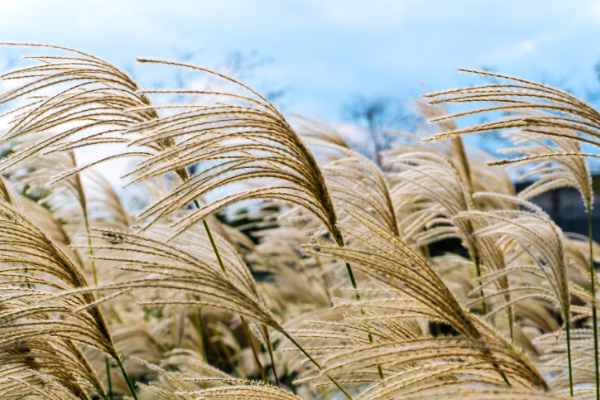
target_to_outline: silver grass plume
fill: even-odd
[[[256,179],[270,178],[282,183],[262,188],[246,190],[228,195],[205,206],[174,224],[176,234],[180,234],[210,214],[224,207],[240,201],[254,199],[279,199],[299,205],[313,212],[325,225],[337,244],[344,245],[343,239],[336,227],[337,216],[323,176],[313,155],[280,112],[261,95],[241,82],[205,68],[182,63],[156,60],[140,59],[140,62],[166,64],[211,73],[248,91],[252,97],[228,93],[199,91],[145,91],[144,94],[155,93],[190,94],[221,97],[232,102],[209,105],[189,105],[181,112],[132,127],[128,132],[141,134],[141,138],[133,141],[130,145],[137,146],[168,140],[182,139],[173,145],[140,163],[132,174],[137,176],[133,183],[199,164],[201,169],[197,174],[177,187],[167,196],[154,204],[140,215],[141,219],[150,218],[157,220],[178,210],[209,193],[228,184]],[[235,104],[236,99],[244,104]]]
[[[495,122],[487,122],[468,128],[460,128],[433,136],[430,140],[437,140],[445,138],[500,129],[525,129],[529,132],[542,135],[569,138],[598,146],[600,142],[594,139],[600,137],[600,113],[591,106],[565,91],[541,83],[514,77],[488,72],[463,69],[459,71],[505,80],[505,84],[491,84],[438,92],[424,95],[429,100],[430,104],[453,103],[465,103],[488,102],[498,104],[487,107],[451,114],[435,118],[430,121],[436,123],[464,116],[489,112],[503,112],[510,115]],[[532,115],[531,111],[542,111],[542,113]],[[590,135],[590,139],[581,135]]]
[[[533,266],[525,265],[522,271],[526,273],[536,270],[550,286],[549,289],[533,286],[511,287],[511,292],[522,293],[513,303],[523,298],[532,297],[548,300],[554,305],[561,310],[566,328],[567,338],[569,371],[571,371],[570,333],[572,321],[572,312],[570,288],[570,282],[567,274],[568,268],[564,241],[562,231],[539,207],[514,197],[514,202],[530,212],[503,210],[482,212],[474,211],[461,215],[457,217],[479,216],[487,219],[488,225],[473,233],[477,236],[499,237],[506,247],[511,247],[532,261]],[[503,196],[491,194],[481,193],[475,196],[479,198],[490,196]],[[511,273],[520,272],[520,267],[514,267],[505,272]],[[494,281],[498,276],[491,275],[491,279],[486,279],[486,284]],[[488,296],[492,297],[503,293],[500,292]]]
[[[229,245],[221,237],[215,237],[222,256],[220,262],[211,257],[213,248],[206,231],[206,236],[189,229],[185,238],[178,237],[174,244],[164,244],[174,236],[163,228],[162,232],[150,231],[153,237],[143,236],[107,230],[96,230],[94,238],[108,241],[107,245],[94,247],[100,252],[96,259],[116,262],[123,265],[122,269],[135,273],[141,273],[142,277],[119,283],[105,284],[100,289],[120,293],[135,289],[149,289],[158,288],[178,291],[192,295],[189,300],[178,300],[160,299],[139,303],[146,306],[172,305],[216,308],[246,316],[263,325],[275,329],[299,347],[295,341],[276,319],[269,309],[246,265]],[[323,374],[334,383],[347,397],[352,398],[328,373]],[[310,355],[300,348],[303,353],[320,369],[323,369]],[[222,274],[221,261],[229,273]]]
[[[51,292],[56,291],[63,294],[89,287],[78,266],[72,262],[68,256],[29,219],[19,212],[5,203],[0,203],[0,255],[4,263],[10,266],[3,269],[0,273],[4,278],[11,278],[4,283],[3,302],[8,306],[1,311],[0,320],[2,324],[0,345],[9,347],[38,338],[44,338],[50,342],[55,341],[64,348],[63,353],[69,352],[80,364],[89,380],[100,393],[105,393],[81,352],[72,342],[82,343],[95,347],[113,357],[118,357],[106,322],[98,307],[88,307],[96,302],[96,296],[90,292],[66,298]],[[53,315],[61,315],[63,320],[56,319]],[[77,312],[81,308],[85,308],[85,312]]]
[[[353,263],[364,273],[376,280],[393,287],[420,303],[423,307],[419,312],[430,319],[446,322],[468,339],[494,342],[500,346],[505,355],[500,359],[495,351],[483,350],[479,353],[482,359],[493,365],[494,370],[533,387],[548,389],[547,383],[530,361],[510,344],[496,334],[494,330],[466,311],[432,268],[429,263],[400,240],[379,229],[375,225],[364,220],[357,219],[372,232],[367,235],[364,230],[358,230],[345,225],[343,229],[347,234],[373,248],[373,250],[358,250],[347,248],[340,248],[325,244],[314,245],[316,251],[331,256],[345,259]],[[375,354],[371,362],[382,361]],[[386,277],[394,278],[394,281],[387,281]],[[389,282],[400,282],[398,286]]]
[[[462,70],[462,71],[500,79],[504,83],[483,85],[474,87],[440,92],[427,95],[431,104],[484,102],[495,103],[491,106],[448,115],[431,120],[437,122],[464,116],[492,112],[501,112],[509,114],[498,121],[484,123],[465,129],[458,129],[435,136],[431,140],[459,136],[464,134],[511,128],[519,129],[530,136],[538,135],[553,140],[561,150],[566,146],[572,150],[574,146],[569,140],[599,146],[600,128],[600,114],[595,108],[565,91],[533,81],[484,71]],[[592,154],[581,154],[577,145],[574,152],[552,151],[525,157],[523,161],[534,160],[551,160],[555,162],[562,157],[567,157],[571,164],[584,163],[583,156],[598,157]],[[581,191],[586,202],[588,217],[590,252],[590,271],[593,280],[595,275],[593,263],[591,213],[591,191],[586,194],[585,183],[588,179],[585,173],[584,181],[576,179],[575,184]],[[593,304],[594,316],[593,315],[596,367],[596,398],[600,400],[600,360],[598,347],[596,306]],[[538,185],[537,189],[560,182],[560,177],[556,180],[551,177],[547,181]],[[573,169],[569,172],[581,172],[581,168]],[[592,291],[595,297],[595,283],[592,283]],[[572,377],[570,391],[573,397]],[[569,365],[570,378],[572,373]]]
[[[74,50],[57,46],[13,43],[1,43],[5,45],[45,48],[64,51],[66,55],[56,56],[52,55],[24,57],[40,62],[35,66],[18,69],[1,75],[0,79],[25,82],[21,85],[0,95],[0,104],[18,104],[0,117],[9,119],[11,127],[0,140],[0,144],[26,140],[29,144],[0,162],[1,172],[34,155],[66,151],[91,145],[128,143],[128,139],[121,137],[128,126],[156,117],[152,109],[134,113],[124,111],[133,108],[149,105],[147,98],[137,93],[138,87],[127,75],[112,65],[94,56]],[[62,172],[55,179],[66,178],[105,159]],[[115,154],[107,159],[144,154]]]
[[[374,163],[363,156],[347,148],[321,140],[310,139],[306,142],[312,146],[322,147],[339,152],[343,156],[323,166],[322,170],[335,203],[343,210],[347,209],[355,213],[368,212],[379,225],[390,232],[395,236],[400,236],[395,210],[387,180],[384,174]]]

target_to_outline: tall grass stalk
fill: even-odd
[[[358,288],[354,275],[353,271],[349,263],[345,261],[346,268],[351,281],[353,287],[355,291],[355,295],[358,302],[362,301],[359,293]],[[381,365],[377,363],[377,368],[380,379],[383,380],[385,379]],[[374,342],[371,332],[368,332],[368,339],[370,344],[373,344]],[[367,314],[365,312],[361,307],[360,311],[363,316]],[[340,247],[344,247],[341,244]]]
[[[283,329],[282,334],[289,340],[309,359],[318,369],[322,371],[323,367],[307,352],[305,351],[299,343],[284,330]],[[325,374],[327,377],[348,399],[353,400],[353,398],[341,385],[336,379],[332,377],[328,374]]]
[[[464,178],[466,179],[469,191],[469,199],[474,209],[477,209],[476,203],[473,197],[475,192],[472,177],[470,165],[466,153],[463,142],[461,137],[452,138],[453,145],[454,144],[458,154],[458,158],[464,174]],[[472,255],[475,266],[478,279],[478,285],[480,286],[480,295],[482,299],[485,297],[484,291],[481,287],[482,286],[481,277],[481,260],[477,246],[477,242],[473,241],[473,254]],[[482,300],[482,314],[487,315],[487,305],[485,300]],[[467,225],[471,228],[471,234],[473,230],[471,224]]]
[[[94,254],[92,239],[87,206],[87,201],[80,174],[76,174],[75,179],[80,198],[80,204],[82,209],[88,242],[90,256],[94,283],[97,288],[98,285],[98,277]],[[123,376],[127,383],[133,397],[136,400],[138,399],[135,389],[119,357],[115,357]],[[109,392],[108,394],[111,400],[113,399],[112,383],[111,378],[111,369],[109,356],[105,355],[105,367]],[[75,157],[73,153],[71,155],[75,165]],[[117,354],[116,349],[114,354]],[[112,340],[110,342],[112,346]]]
[[[213,237],[210,228],[204,218],[202,221],[216,256],[225,276],[227,276],[227,272],[222,261],[220,254]],[[265,384],[268,385],[265,373],[259,360],[258,355],[252,341],[249,330],[245,322],[244,318],[240,315],[244,329],[248,337],[255,359],[263,377]],[[308,353],[284,330],[281,330],[282,334],[292,342],[319,370],[323,370],[323,367]],[[352,396],[332,377],[327,374],[326,375],[332,382],[337,387],[351,400],[353,400]],[[197,200],[193,200],[196,206],[200,210],[200,206]],[[351,278],[353,285],[356,285],[353,274],[352,273]],[[347,266],[351,272],[350,265],[346,263]],[[360,300],[359,294],[357,293],[358,299]],[[275,366],[273,363],[273,367],[275,371]],[[257,303],[256,305],[261,308]]]
[[[566,333],[567,341],[568,363],[569,380],[570,392],[570,396],[574,398],[573,379],[572,366],[571,343],[570,337],[571,323],[569,316],[564,316],[569,319],[566,322]]]
[[[242,325],[252,352],[256,366],[265,385],[269,385],[269,380],[267,379],[267,375],[258,356],[258,351],[257,351],[245,318],[240,314],[240,320],[242,321]],[[220,254],[207,222],[205,218],[202,221],[205,230],[218,262],[224,275],[227,276],[227,271]],[[275,375],[275,380],[278,387],[279,385],[279,379],[277,376],[277,372],[275,368],[275,361],[273,358],[273,351],[270,347],[270,341],[268,341],[267,346],[269,346],[269,355],[271,358],[271,364],[273,367],[273,375]],[[193,201],[197,208],[200,209],[200,204],[197,199]],[[266,327],[264,327],[267,338],[269,333]]]
[[[279,381],[278,375],[276,370],[276,366],[274,358],[272,345],[269,334],[268,330],[268,326],[263,325],[262,326],[266,341],[266,345],[269,355],[270,358],[273,371],[275,382],[277,386],[280,386]]]
[[[115,358],[129,389],[132,395],[135,400],[139,400],[137,393],[134,386],[125,369],[122,361],[120,356],[115,357]]]
[[[207,355],[206,348],[204,342],[204,334],[205,330],[201,312],[198,308],[195,308],[195,315],[194,313],[195,323],[196,327],[199,338],[201,349],[202,360],[207,363]]]
[[[464,144],[460,136],[451,139],[454,144],[458,154],[458,158],[462,167],[468,185],[471,204],[474,210],[478,209],[474,196],[475,192],[470,163],[465,150]],[[480,287],[480,295],[483,299],[485,295],[482,288],[481,275],[481,257],[476,246],[479,245],[475,239],[474,244],[474,252],[473,257],[476,269],[478,280],[478,284]],[[507,310],[507,316],[511,340],[514,344],[514,319],[512,306],[509,306]],[[482,309],[483,315],[487,315],[488,308],[485,300],[482,300]]]
[[[596,399],[600,400],[600,374],[599,355],[598,332],[597,308],[596,301],[595,274],[593,243],[592,214],[592,205],[588,200],[586,203],[586,208],[588,219],[588,229],[590,269],[591,288],[591,292],[593,300],[592,306],[593,324],[594,352],[595,364],[596,395]]]
[[[110,368],[110,361],[109,357],[105,356],[105,366],[107,375],[108,391],[108,395],[110,400],[113,400],[112,381],[110,373],[111,369]]]
[[[90,251],[91,260],[95,286],[98,286],[98,282],[93,250],[90,227],[88,218],[87,207],[83,207],[83,211],[86,230],[87,231],[88,243]],[[131,393],[135,400],[138,400],[137,394],[133,385],[125,369],[119,356],[114,357],[118,365]],[[113,396],[111,377],[111,370],[109,356],[105,356],[105,366],[109,391],[109,395],[112,400]],[[83,202],[85,205],[85,197],[83,197]],[[114,347],[111,339],[110,344]],[[117,354],[116,349],[115,350],[115,354]]]
[[[247,324],[243,316],[239,315],[242,325],[250,346],[255,362],[260,373],[262,379],[265,385],[269,384],[266,374],[262,365],[259,358],[251,333]],[[225,276],[228,276],[228,274],[221,257],[217,246],[212,235],[210,228],[207,223],[205,219],[202,219],[203,225],[206,231],[212,247],[222,271]],[[197,209],[202,209],[198,201],[194,199],[194,203]],[[275,366],[273,363],[273,369]]]

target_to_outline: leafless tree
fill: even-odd
[[[362,147],[361,151],[372,158],[376,162],[379,167],[383,167],[382,163],[381,152],[390,148],[391,142],[395,140],[394,136],[387,132],[391,129],[410,129],[411,125],[410,119],[406,111],[403,106],[398,100],[388,96],[377,96],[369,97],[359,94],[343,107],[344,116],[363,130],[367,139],[357,147]]]

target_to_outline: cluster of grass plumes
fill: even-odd
[[[0,143],[12,146],[12,155],[0,161],[0,310],[0,397],[8,399],[338,399],[520,399],[599,398],[595,255],[600,249],[591,236],[592,183],[581,143],[600,145],[600,113],[565,92],[538,83],[494,75],[507,83],[430,94],[416,102],[415,111],[426,120],[417,133],[396,132],[402,144],[380,154],[385,170],[354,150],[332,126],[304,119],[297,131],[277,108],[246,84],[205,68],[176,62],[141,60],[215,76],[232,90],[145,91],[119,68],[88,54],[51,46],[36,46],[57,54],[29,57],[39,64],[2,74],[12,88],[0,97],[6,131]],[[530,199],[562,185],[579,189],[590,218],[590,237],[566,234]],[[148,206],[138,213],[127,210],[116,191],[90,167],[118,157],[133,157],[131,171],[124,171],[123,184],[147,195]],[[507,128],[515,146],[504,151],[523,157],[498,161],[464,144],[460,135]],[[477,112],[506,112],[504,119],[461,130],[453,118]],[[538,180],[517,195],[503,165],[529,165],[526,177]],[[499,102],[487,108],[449,115],[439,102]],[[78,147],[111,146],[116,150],[104,159],[81,162]],[[435,245],[454,238],[463,246],[454,253],[435,255]],[[153,105],[151,97],[174,95],[186,103]],[[227,217],[219,211],[242,201],[242,211]]]

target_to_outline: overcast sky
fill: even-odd
[[[0,0],[0,41],[47,43],[79,49],[103,58],[133,73],[145,87],[173,84],[173,71],[163,67],[136,65],[135,57],[176,58],[189,51],[196,53],[194,62],[210,67],[218,66],[233,51],[256,52],[260,57],[272,60],[247,78],[258,90],[287,89],[281,104],[285,112],[302,114],[309,117],[321,116],[336,124],[340,123],[342,106],[355,94],[386,95],[407,100],[422,93],[421,82],[432,90],[446,89],[480,82],[474,77],[456,72],[456,67],[491,68],[499,72],[558,84],[582,96],[598,87],[593,67],[600,59],[600,1],[507,1],[428,1],[424,0],[404,1],[351,0],[337,1],[253,0],[169,1]],[[0,50],[0,69],[8,58],[20,55],[20,49]]]

